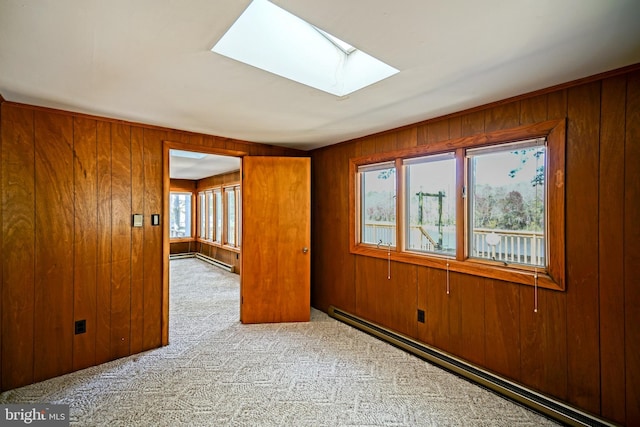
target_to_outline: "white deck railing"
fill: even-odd
[[[539,232],[487,229],[475,228],[472,233],[471,257],[490,259],[511,263],[517,263],[540,266],[545,266],[545,245],[543,234]],[[396,245],[395,224],[383,223],[366,223],[364,229],[363,242],[377,244],[380,240],[385,247],[390,241],[392,246]],[[439,238],[435,235],[426,233],[423,227],[417,226],[411,226],[413,249],[418,249],[424,251],[434,251],[434,243]]]

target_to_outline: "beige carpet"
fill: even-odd
[[[530,426],[555,425],[552,421],[335,320],[316,310],[312,310],[312,322],[295,324],[243,325],[239,323],[239,290],[238,277],[196,259],[171,260],[170,345],[166,347],[0,394],[0,403],[67,403],[71,405],[71,424],[81,426],[373,426]]]

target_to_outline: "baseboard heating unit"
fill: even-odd
[[[365,332],[456,374],[532,409],[544,415],[571,426],[616,426],[611,423],[594,415],[585,412],[491,373],[456,357],[430,346],[419,342],[332,306],[327,311],[331,317]]]
[[[171,254],[169,257],[170,260],[176,259],[189,258],[196,258],[233,273],[235,270],[234,266],[223,262],[200,253],[182,253],[178,254]]]

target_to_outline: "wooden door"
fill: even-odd
[[[243,160],[242,200],[243,204],[241,295],[241,323],[260,323],[309,321],[310,317],[310,158],[260,157],[246,156]]]

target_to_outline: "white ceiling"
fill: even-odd
[[[204,157],[196,158],[184,157],[180,155],[175,155],[174,150],[170,150],[170,178],[182,179],[197,180],[207,177],[219,175],[235,171],[240,170],[241,159],[236,157],[222,156],[218,155],[201,153]]]
[[[640,0],[326,0],[320,1],[274,0],[274,3],[400,70],[396,75],[345,97],[336,97],[240,63],[209,51],[247,6],[250,0],[0,0],[0,93],[7,100],[216,135],[307,150],[423,120],[640,62]]]

